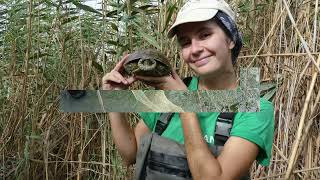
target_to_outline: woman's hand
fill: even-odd
[[[172,69],[171,74],[172,75],[161,77],[155,77],[139,76],[135,76],[135,78],[141,81],[146,84],[161,90],[187,90],[188,88],[180,78],[174,69]]]
[[[123,75],[119,72],[123,71],[123,65],[128,56],[129,55],[125,55],[122,59],[122,60],[118,62],[113,70],[105,75],[102,79],[102,89],[105,90],[123,90],[128,89],[128,88],[131,84],[137,80],[136,78],[131,76],[127,78],[123,77]]]

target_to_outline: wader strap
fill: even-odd
[[[161,113],[159,118],[156,123],[155,131],[156,135],[157,133],[160,137],[161,135],[167,127],[174,113]],[[183,79],[184,84],[188,87],[192,79],[192,77],[187,77]]]
[[[161,113],[159,118],[156,123],[155,131],[156,135],[157,133],[160,137],[161,135],[167,127],[174,113]]]
[[[187,77],[183,79],[184,84],[188,87],[192,79],[192,77]]]
[[[227,112],[225,113],[220,113],[217,119],[215,131],[215,138],[214,136],[215,141],[215,145],[220,146],[224,146],[225,142],[227,141],[230,136],[230,134],[232,127],[235,114],[234,112]]]

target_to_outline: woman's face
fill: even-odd
[[[182,57],[197,74],[201,76],[213,75],[217,75],[218,73],[222,73],[226,71],[230,71],[233,67],[231,59],[231,50],[234,46],[234,43],[230,39],[214,20],[210,20],[202,22],[195,22],[183,24],[177,27],[177,34],[178,42],[181,48],[181,53]]]

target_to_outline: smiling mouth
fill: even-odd
[[[202,66],[208,63],[209,62],[208,57],[204,57],[206,58],[203,58],[194,62],[194,64],[198,67]]]

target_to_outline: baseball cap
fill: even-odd
[[[176,27],[179,25],[190,22],[195,22],[206,21],[212,18],[216,15],[218,11],[221,11],[228,15],[234,22],[235,20],[235,14],[229,6],[224,0],[188,0],[178,13],[176,19],[174,23],[170,28],[168,33],[168,37],[171,38],[175,35],[176,31]]]

